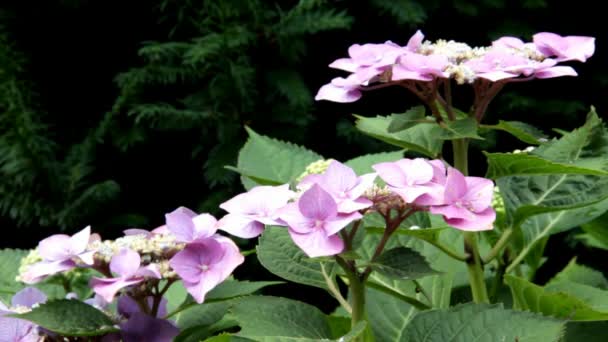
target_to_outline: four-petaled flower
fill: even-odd
[[[285,225],[278,218],[278,210],[282,208],[294,195],[287,184],[279,186],[258,186],[253,188],[246,193],[240,194],[229,200],[221,204],[220,207],[228,212],[217,224],[218,229],[225,231],[235,236],[243,238],[253,238],[259,236],[262,232],[265,225]]]
[[[369,199],[362,197],[365,191],[369,189],[373,184],[376,177],[376,173],[371,173],[358,177],[354,171],[349,167],[337,161],[332,161],[324,173],[320,174],[312,174],[305,177],[298,185],[299,188],[307,188],[314,184],[318,185],[331,195],[337,204],[337,211],[340,213],[350,213],[370,207],[373,203]]]
[[[93,258],[95,251],[87,251],[87,247],[91,238],[90,227],[86,227],[81,231],[71,236],[63,234],[59,234],[51,236],[39,242],[38,251],[43,260],[30,266],[28,270],[23,274],[22,278],[24,282],[30,284],[38,282],[48,276],[75,268],[80,264],[91,265],[94,263]]]
[[[198,303],[202,303],[207,293],[217,285],[226,279],[234,270],[239,265],[244,262],[244,258],[240,253],[238,248],[231,239],[220,236],[197,241],[189,244],[181,251],[176,254],[170,261],[171,268],[178,274],[187,290]]]
[[[488,230],[492,229],[496,216],[495,212],[491,205],[493,194],[494,185],[491,180],[479,177],[465,177],[461,172],[454,168],[449,167],[447,173],[444,195],[444,204],[431,206],[429,211],[434,214],[440,214],[444,216],[446,223],[461,230],[474,231]]]
[[[282,211],[280,217],[288,224],[289,234],[296,245],[298,245],[309,257],[328,256],[337,254],[343,251],[344,247],[344,243],[337,233],[349,224],[349,223],[362,217],[359,212],[355,212],[347,214],[342,214],[338,212],[338,205],[331,195],[317,184],[313,184],[311,188],[304,192],[297,202],[288,204]]]
[[[111,272],[118,275],[118,277],[110,278],[105,278],[93,277],[89,283],[95,293],[99,295],[107,302],[111,302],[118,291],[123,288],[129,286],[143,282],[147,278],[156,278],[160,280],[161,276],[155,264],[149,264],[145,266],[141,266],[141,258],[139,254],[129,249],[124,249],[116,255],[112,257],[109,267]]]
[[[176,238],[177,242],[191,242],[207,238],[215,234],[217,230],[217,220],[212,215],[204,213],[200,215],[185,207],[180,207],[172,212],[165,215],[167,228]]]

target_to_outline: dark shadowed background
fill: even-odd
[[[418,28],[431,40],[452,39],[483,46],[502,35],[513,35],[529,40],[534,32],[549,31],[564,35],[596,36],[596,54],[585,64],[573,63],[580,76],[508,85],[489,109],[488,122],[504,119],[526,121],[550,133],[552,128],[571,129],[582,124],[590,105],[595,105],[601,117],[607,111],[608,37],[601,1],[495,0],[475,1],[369,0],[359,1],[165,0],[129,1],[107,0],[5,0],[0,5],[0,221],[3,231],[1,247],[30,248],[47,235],[61,231],[72,233],[89,224],[104,237],[112,238],[128,227],[154,228],[164,222],[164,214],[181,205],[221,216],[217,205],[242,190],[238,176],[223,167],[235,164],[238,150],[246,140],[244,124],[261,133],[305,145],[327,157],[344,160],[363,153],[393,149],[354,131],[352,114],[374,115],[401,112],[418,103],[402,89],[387,89],[369,93],[353,105],[313,101],[317,88],[342,73],[326,66],[335,59],[346,55],[350,44],[391,40],[403,45]],[[606,271],[605,253],[575,243],[570,232],[553,236],[546,252],[550,260],[536,276],[541,283],[577,254],[580,261]],[[480,150],[509,151],[526,146],[506,136],[492,135],[472,153],[472,172],[481,176],[486,168]],[[259,279],[273,277],[249,259],[250,266],[239,268],[236,276]],[[472,92],[465,85],[457,90],[458,103],[466,110]],[[322,303],[327,295],[321,293],[307,288],[307,301]],[[286,288],[282,294],[297,297],[297,288]],[[241,241],[243,248],[252,248],[254,242]]]

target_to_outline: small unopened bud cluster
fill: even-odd
[[[121,237],[115,240],[94,241],[89,244],[89,250],[95,251],[95,258],[105,263],[109,263],[113,256],[124,249],[129,249],[143,255],[148,255],[154,260],[169,257],[173,255],[184,248],[185,244],[176,242],[175,236],[171,234],[154,234],[147,236],[143,233]]]
[[[15,280],[18,282],[22,282],[23,280],[21,276],[23,274],[28,270],[30,266],[42,261],[42,258],[39,253],[37,249],[32,249],[27,255],[20,260],[20,266]]]
[[[513,154],[528,153],[533,151],[537,147],[533,146],[529,146],[522,150],[517,149],[512,152]]]
[[[334,159],[322,159],[311,163],[307,166],[305,170],[296,180],[299,182],[307,176],[313,174],[321,174],[325,172],[333,160]]]

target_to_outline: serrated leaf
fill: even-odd
[[[586,175],[607,176],[608,172],[601,169],[602,165],[598,164],[596,169],[587,167],[593,166],[588,163],[585,164],[586,167],[579,167],[576,163],[570,164],[556,163],[538,156],[525,153],[520,153],[516,154],[510,153],[484,153],[488,161],[488,169],[486,175],[487,178],[496,179],[503,177],[512,176],[549,175],[562,174],[576,175],[574,174]]]
[[[528,310],[541,313],[545,315],[577,321],[589,321],[608,320],[608,312],[599,311],[595,309],[589,304],[582,300],[569,294],[560,291],[554,292],[529,282],[527,280],[510,275],[505,275],[505,282],[510,288],[515,303],[515,307],[522,310]]]
[[[433,158],[437,157],[441,152],[443,141],[437,138],[442,132],[442,128],[435,124],[423,124],[412,127],[399,132],[393,133],[388,133],[388,127],[394,116],[389,116],[385,117],[379,116],[371,118],[355,115],[357,119],[356,126],[362,133],[396,146],[409,150],[420,153]]]
[[[390,152],[386,152],[364,155],[350,160],[344,163],[353,169],[357,175],[360,175],[372,172],[375,172],[372,167],[375,164],[386,162],[391,162],[396,161],[403,158],[403,151],[398,151]]]
[[[280,277],[290,281],[317,287],[328,289],[322,270],[320,262],[310,262],[308,257],[294,244],[290,237],[286,228],[282,227],[267,227],[260,238],[256,249],[258,258],[260,262],[267,270]]]
[[[604,290],[608,289],[608,280],[604,276],[602,272],[592,269],[586,266],[580,265],[576,263],[576,259],[574,257],[566,267],[552,278],[548,283],[548,285],[566,281],[575,282],[595,287]]]
[[[419,253],[407,247],[397,247],[385,251],[374,261],[371,264],[373,270],[391,278],[400,279],[416,279],[431,275],[437,274],[438,272],[432,269],[424,257]]]
[[[331,330],[324,314],[317,308],[308,304],[285,298],[265,296],[252,296],[241,299],[229,310],[241,327],[238,336],[254,339],[258,341],[277,341],[283,338],[300,338],[321,340],[326,339],[331,339]]]
[[[30,321],[44,328],[65,336],[97,336],[119,331],[114,326],[115,323],[104,313],[85,303],[75,300],[59,299],[61,300],[53,300],[40,305],[29,312],[21,314],[16,314],[11,316]]]
[[[404,113],[400,114],[392,114],[392,120],[387,129],[387,133],[395,133],[412,127],[419,123],[420,121],[425,119],[425,106],[416,106],[411,108]]]
[[[220,284],[206,295],[206,300],[211,300],[228,299],[252,294],[268,286],[283,284],[285,283],[281,281],[251,281],[227,280]]]
[[[366,309],[368,316],[368,320],[372,329],[376,341],[407,342],[404,332],[406,327],[418,310],[414,307],[407,303],[396,299],[390,295],[373,288],[367,288]],[[411,295],[415,295],[413,288]]]
[[[547,136],[541,131],[535,127],[526,123],[517,121],[506,121],[500,120],[498,124],[494,125],[487,125],[483,126],[484,129],[488,129],[501,130],[506,132],[510,134],[520,140],[527,143],[536,145],[540,144],[544,141],[546,141]]]
[[[441,126],[442,130],[441,134],[437,138],[445,140],[461,139],[466,138],[483,140],[485,139],[477,134],[478,126],[477,121],[473,118],[467,117],[467,118],[455,120],[456,121],[446,121],[444,126]]]
[[[314,152],[294,144],[270,138],[266,136],[258,134],[250,128],[246,128],[249,138],[239,153],[237,167],[232,169],[249,179],[261,184],[283,184],[288,183],[296,179],[306,168],[311,163],[324,158]]]
[[[512,341],[525,342],[535,342],[540,341],[557,342],[563,333],[565,322],[540,315],[527,312],[521,312],[504,309],[502,305],[474,304],[457,305],[447,310],[434,310],[418,313],[407,326],[404,340],[412,342],[469,342],[473,341],[480,342]]]

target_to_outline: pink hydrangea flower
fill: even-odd
[[[160,279],[161,276],[156,265],[152,264],[141,266],[141,258],[139,254],[129,249],[124,249],[116,255],[112,257],[109,267],[111,272],[118,275],[118,277],[110,278],[105,278],[93,277],[89,284],[95,293],[101,296],[107,302],[112,302],[115,295],[122,288],[143,282],[147,277]]]
[[[541,53],[548,57],[556,57],[556,61],[564,61],[575,60],[584,62],[595,53],[595,38],[586,36],[561,36],[554,33],[544,32],[533,35],[533,42]]]
[[[462,230],[473,231],[489,230],[493,228],[493,223],[496,217],[496,213],[491,206],[494,185],[492,181],[488,179],[477,177],[465,177],[461,172],[449,166],[445,186],[443,205],[434,205],[430,207],[430,212],[434,214],[441,214],[449,225]]]
[[[6,317],[6,315],[15,313],[12,309],[25,308],[32,308],[34,305],[43,303],[47,300],[47,296],[36,288],[30,287],[26,287],[14,295],[11,300],[11,309],[0,301],[0,341],[33,342],[38,342],[41,338],[38,326],[31,322],[13,317]]]
[[[220,207],[228,212],[217,224],[218,229],[225,231],[235,236],[243,238],[253,238],[259,236],[262,232],[265,225],[285,225],[278,217],[278,210],[284,206],[294,195],[287,184],[279,186],[258,186],[253,188],[246,193],[240,194],[229,200],[221,204]]]
[[[312,174],[307,176],[299,183],[298,187],[302,188],[306,188],[316,184],[320,186],[331,195],[337,204],[337,211],[340,213],[351,213],[371,206],[373,202],[366,198],[362,197],[365,191],[372,186],[377,175],[373,173],[366,174],[359,177],[356,174],[351,168],[337,161],[332,161],[324,173],[320,174]]]
[[[24,282],[30,284],[38,282],[48,276],[75,268],[78,264],[91,265],[94,263],[93,258],[95,251],[86,251],[91,237],[90,231],[90,227],[86,227],[81,231],[71,236],[63,234],[59,234],[51,236],[39,242],[37,249],[43,260],[41,262],[34,264],[23,274],[22,278]]]
[[[301,248],[308,256],[313,257],[334,255],[340,253],[344,248],[344,243],[337,233],[353,221],[359,219],[363,216],[359,212],[355,212],[348,214],[342,214],[338,212],[338,206],[332,196],[315,183],[311,188],[304,192],[297,202],[288,204],[282,211],[280,216],[288,225],[290,235],[295,244]]]
[[[198,214],[187,208],[183,207],[179,207],[172,212],[165,215],[167,228],[176,238],[177,242],[192,242],[200,239],[204,239],[212,236],[216,233],[217,229],[216,225],[217,221],[211,214]]]
[[[379,177],[386,182],[390,190],[401,196],[406,203],[412,203],[420,205],[430,205],[443,203],[443,196],[444,186],[446,178],[445,173],[445,167],[442,161],[438,160],[428,160],[421,158],[414,159],[402,159],[395,162],[386,162],[373,165],[374,170],[378,173]]]
[[[206,295],[209,291],[229,277],[236,267],[244,262],[244,258],[240,253],[238,248],[231,239],[220,236],[197,241],[189,244],[181,251],[176,254],[170,261],[170,266],[181,278],[186,289],[198,303],[202,303]]]
[[[449,76],[445,71],[449,64],[448,58],[446,56],[438,55],[423,55],[414,53],[400,55],[397,63],[392,67],[392,81],[402,80],[431,81],[436,78],[446,78]]]
[[[354,102],[361,98],[362,94],[359,88],[361,83],[355,74],[353,74],[346,78],[339,77],[333,79],[330,83],[321,87],[315,97],[315,100],[325,100],[342,103]]]

